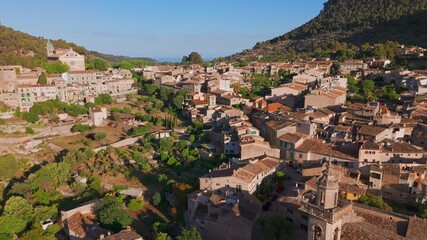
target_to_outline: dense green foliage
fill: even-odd
[[[2,216],[0,218],[0,233],[7,234],[18,233],[24,230],[28,223],[32,221],[34,217],[34,213],[33,208],[29,202],[25,198],[18,196],[13,196],[7,200],[4,209]]]
[[[119,231],[123,229],[127,226],[132,222],[131,216],[127,213],[123,207],[123,202],[118,198],[111,196],[107,196],[102,199],[94,205],[93,210],[101,224],[101,226],[105,227],[114,231]]]
[[[134,68],[141,68],[151,64],[153,62],[149,61],[140,59],[128,59],[130,60],[125,60],[113,65],[114,68],[118,68],[131,70]]]
[[[60,110],[65,112],[69,115],[75,117],[81,114],[87,114],[88,110],[86,106],[84,106],[76,104],[69,104],[62,102],[58,100],[48,100],[50,101],[42,102],[35,102],[31,108],[30,109],[30,113],[31,113],[44,116],[45,115],[55,115],[58,110]]]
[[[128,205],[128,208],[133,211],[137,211],[143,209],[145,204],[144,201],[134,198],[136,199],[131,199]]]
[[[185,229],[181,232],[181,234],[175,239],[180,240],[200,240],[202,239],[200,234],[195,227],[191,227],[193,228]]]
[[[38,79],[38,80],[37,84],[42,85],[43,85],[47,84],[47,80],[46,73],[44,72],[42,72]]]
[[[357,54],[356,50],[366,43],[372,45],[389,41],[397,42],[408,45],[427,46],[427,33],[425,21],[427,17],[427,0],[329,0],[324,5],[323,9],[318,16],[305,24],[283,35],[264,42],[258,42],[252,50],[242,52],[240,56],[252,57],[255,61],[257,55],[262,54],[265,61],[278,60],[294,60],[298,56],[324,56],[333,57],[340,60],[351,59]],[[377,52],[375,55],[384,55]],[[377,51],[382,51],[380,46]]]
[[[198,52],[192,52],[187,56],[183,56],[181,63],[182,64],[186,65],[187,64],[203,64],[203,60],[201,56]]]
[[[386,203],[380,196],[376,196],[367,194],[365,195],[364,195],[357,201],[359,202],[365,205],[366,205],[382,209],[391,211],[392,210],[391,206]]]
[[[79,132],[83,133],[89,131],[91,129],[89,125],[83,124],[78,124],[80,123],[76,124],[71,128],[72,133],[73,132]]]
[[[26,112],[22,114],[22,118],[26,121],[31,123],[35,123],[35,122],[39,121],[39,118],[37,114],[30,112]]]
[[[68,65],[65,64],[61,62],[46,62],[42,64],[42,66],[46,71],[49,74],[58,74],[63,73],[68,71],[69,69]]]
[[[98,59],[95,59],[87,61],[86,65],[86,69],[89,70],[95,70],[104,71],[108,70],[108,64],[105,60],[97,58]]]
[[[401,86],[396,87],[394,84],[385,84],[379,79],[375,81],[371,79],[364,79],[357,82],[352,76],[348,76],[348,88],[350,93],[353,94],[349,98],[349,100],[355,102],[360,101],[364,102],[369,101],[376,101],[380,99],[387,100],[391,102],[395,102],[400,99],[400,94],[406,89]]]
[[[112,95],[106,94],[102,94],[98,95],[95,99],[95,104],[99,105],[106,104],[111,104],[113,101],[112,97],[110,96]]]

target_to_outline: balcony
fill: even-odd
[[[301,210],[310,214],[316,216],[329,222],[332,223],[340,219],[345,215],[351,212],[352,210],[352,203],[340,200],[338,201],[338,205],[336,208],[332,209],[324,209],[314,204],[307,202],[302,202],[300,209]]]

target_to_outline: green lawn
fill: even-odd
[[[0,180],[5,180],[14,177],[16,173],[17,173],[19,169],[18,162],[14,156],[12,155],[8,155],[6,156],[0,157]]]

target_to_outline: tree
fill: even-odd
[[[145,202],[139,199],[133,198],[135,199],[130,200],[129,205],[128,203],[128,208],[133,211],[135,211],[143,209],[145,204],[143,203]]]
[[[97,58],[97,59],[88,62],[88,63],[86,67],[87,70],[93,70],[106,71],[108,70],[108,66],[107,62],[101,59]]]
[[[113,101],[112,97],[110,96],[112,95],[106,94],[101,94],[95,98],[95,103],[96,105],[111,104]]]
[[[115,231],[119,231],[123,229],[131,223],[132,219],[129,214],[125,211],[123,207],[123,203],[117,198],[108,195],[93,206],[93,210],[95,214],[99,220],[102,226],[108,229]]]
[[[153,195],[152,199],[153,203],[153,205],[158,206],[161,202],[161,194],[158,192],[157,192]]]
[[[42,66],[46,71],[49,74],[58,74],[63,73],[68,71],[69,69],[68,65],[65,64],[61,62],[45,62],[47,63],[43,63]]]
[[[20,196],[13,196],[6,201],[4,209],[3,214],[0,218],[0,233],[7,234],[18,233],[25,229],[28,223],[34,219],[34,213],[33,208],[27,200]]]
[[[341,71],[340,65],[336,63],[332,64],[332,65],[330,69],[330,74],[333,76],[339,75]]]
[[[47,83],[47,79],[45,71],[44,73],[43,71],[39,77],[38,76],[38,80],[37,84],[42,85],[48,84]]]
[[[22,118],[26,121],[31,123],[35,123],[35,122],[39,121],[39,119],[38,115],[30,112],[26,112],[22,114]]]
[[[273,238],[277,240],[281,239],[282,236],[286,236],[290,237],[292,234],[292,224],[288,221],[282,216],[277,214],[267,217],[262,223],[262,232],[269,238]]]
[[[94,135],[94,139],[97,141],[99,141],[105,138],[107,135],[105,132],[99,132]]]
[[[188,55],[188,60],[189,64],[202,64],[203,62],[203,60],[201,56],[198,52],[191,52],[189,56]]]
[[[160,232],[156,234],[156,240],[171,240],[172,238],[168,236],[168,234],[166,233]]]
[[[181,63],[181,64],[185,65],[186,64],[203,64],[203,60],[201,56],[198,52],[192,52],[187,56],[183,56]]]
[[[48,219],[55,220],[58,216],[58,212],[57,205],[53,204],[55,205],[49,206],[39,206],[34,209],[35,217],[37,221],[45,221]]]
[[[377,98],[374,91],[375,89],[375,82],[372,80],[368,79],[361,81],[361,89],[366,100],[370,101],[374,101]]]
[[[200,234],[195,227],[193,227],[189,229],[184,229],[181,233],[177,238],[177,240],[201,240],[201,236]]]
[[[153,84],[148,84],[146,85],[145,86],[145,90],[148,96],[154,95],[159,89],[159,87],[157,85]]]
[[[18,233],[22,231],[26,228],[27,224],[27,223],[24,219],[17,217],[5,215],[0,217],[0,234],[8,234]]]

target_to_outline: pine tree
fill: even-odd
[[[47,78],[45,72],[42,72],[38,79],[38,80],[37,84],[42,85],[48,84],[47,83]]]

